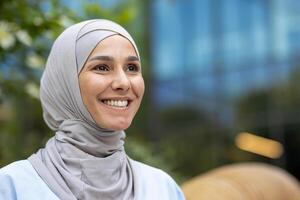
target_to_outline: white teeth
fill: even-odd
[[[103,102],[108,105],[110,106],[121,107],[126,107],[128,105],[128,101],[126,100],[104,100]]]

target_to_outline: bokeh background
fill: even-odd
[[[39,81],[52,44],[61,31],[72,24],[86,19],[99,18],[106,18],[117,22],[124,26],[134,37],[141,53],[146,90],[142,106],[132,125],[127,131],[126,148],[129,155],[138,160],[163,169],[168,172],[180,183],[216,167],[231,163],[256,161],[268,163],[281,167],[300,179],[300,1],[295,0],[131,0],[11,0],[1,0],[0,5],[0,167],[16,160],[25,159],[43,145],[53,134],[43,122],[39,96]]]

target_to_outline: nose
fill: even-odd
[[[112,84],[112,88],[113,90],[124,91],[128,91],[130,87],[130,81],[128,77],[125,72],[122,70],[119,71],[114,74],[114,76]]]

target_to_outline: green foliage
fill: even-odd
[[[2,110],[0,119],[0,165],[6,164],[15,160],[25,158],[42,146],[49,136],[50,132],[43,121],[41,107],[38,98],[38,91],[39,79],[53,40],[64,28],[62,21],[62,14],[71,16],[67,9],[62,7],[54,8],[57,2],[53,1],[49,2],[43,1],[21,1],[13,0],[1,3],[0,12],[0,64],[1,76],[0,80],[1,102],[0,107],[9,108]]]
[[[154,148],[154,154],[159,154],[170,166],[169,172],[174,174],[180,182],[197,175],[202,172],[206,171],[222,164],[222,159],[224,151],[224,143],[226,143],[226,131],[219,122],[210,117],[210,114],[204,111],[188,106],[177,106],[168,108],[157,113],[158,128],[156,129],[157,133],[155,133],[159,139],[153,144]],[[223,132],[222,135],[218,133]]]

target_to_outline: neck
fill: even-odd
[[[99,129],[95,128],[84,122],[80,120],[65,120],[59,127],[59,129],[56,133],[55,140],[62,145],[72,146],[72,149],[76,150],[80,152],[84,155],[88,154],[97,157],[106,157],[118,151],[122,151],[124,148],[124,143],[125,135],[124,131],[105,132]]]

